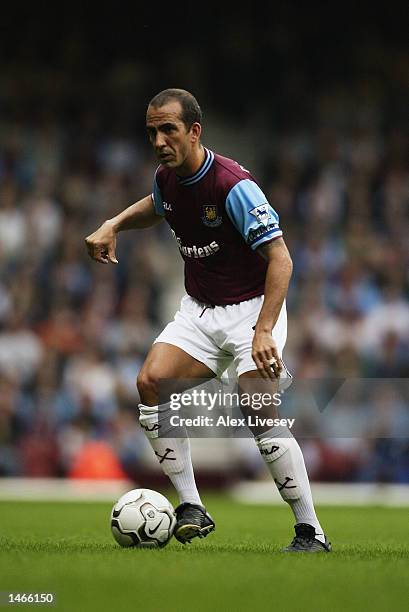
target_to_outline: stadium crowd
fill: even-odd
[[[114,450],[125,473],[134,477],[147,447],[135,415],[138,398],[134,380],[152,341],[172,315],[181,292],[182,264],[166,223],[142,232],[123,232],[118,241],[118,266],[100,266],[88,258],[83,239],[102,222],[150,191],[156,165],[141,127],[136,131],[125,120],[106,125],[97,108],[77,113],[75,123],[67,120],[66,109],[56,106],[25,114],[16,112],[0,126],[0,475],[69,476],[80,450],[90,441],[105,440]],[[307,121],[294,120],[294,107],[275,106],[280,123],[260,121],[264,110],[250,105],[240,109],[240,117],[230,117],[230,125],[245,125],[260,145],[251,169],[280,216],[282,228],[295,265],[288,299],[289,323],[286,362],[296,377],[317,379],[340,378],[409,378],[409,134],[393,116],[385,121],[385,95],[368,81],[326,91],[309,98]],[[312,479],[331,480],[409,482],[409,441],[399,433],[408,430],[408,404],[403,392],[388,389],[367,399],[368,436],[328,437],[301,440]],[[204,144],[213,147],[205,132],[218,112],[206,101]],[[291,81],[292,97],[302,101],[304,82]],[[236,157],[226,137],[222,154]],[[262,464],[255,461],[252,477],[257,477]],[[125,66],[121,78],[125,89],[128,76]]]

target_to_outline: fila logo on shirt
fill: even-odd
[[[249,211],[249,213],[256,217],[256,219],[266,227],[267,227],[269,220],[269,207],[268,203],[265,203],[258,206]]]

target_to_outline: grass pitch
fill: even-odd
[[[119,611],[132,610],[177,612],[187,610],[199,611],[296,610],[380,610],[406,609],[409,599],[409,550],[407,509],[366,507],[362,508],[344,508],[323,507],[318,512],[333,544],[334,553],[314,555],[285,555],[278,551],[292,539],[292,515],[286,506],[245,506],[221,496],[204,495],[204,499],[216,522],[216,531],[206,539],[184,546],[173,539],[163,550],[121,549],[112,538],[109,525],[110,504],[82,503],[0,502],[0,591],[39,592],[56,592],[56,609],[67,611]]]

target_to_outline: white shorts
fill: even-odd
[[[211,307],[199,302],[190,296],[186,295],[182,298],[180,308],[173,321],[169,323],[155,341],[167,343],[177,346],[196,359],[204,364],[219,377],[232,363],[238,377],[245,372],[257,369],[251,355],[254,329],[265,296],[259,296],[237,304]],[[284,302],[272,334],[281,358],[287,336],[287,321],[286,306]],[[287,370],[284,375],[289,376]]]

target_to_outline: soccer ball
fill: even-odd
[[[111,530],[116,541],[123,547],[139,547],[154,548],[166,546],[172,536],[176,521],[173,506],[166,497],[155,491],[148,489],[134,489],[122,495],[113,507],[111,514]]]

